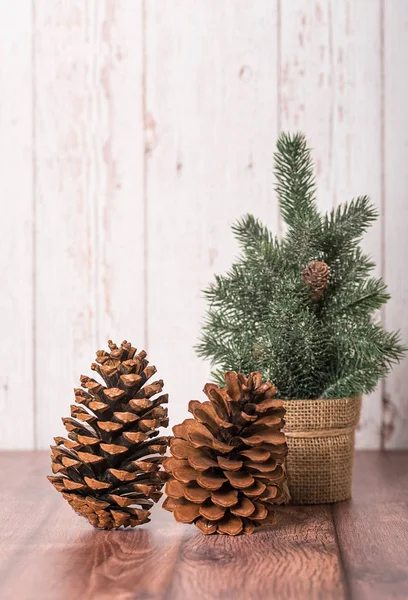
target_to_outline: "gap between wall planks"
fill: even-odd
[[[273,191],[272,156],[278,131],[303,129],[312,143],[318,167],[319,205],[328,209],[360,193],[368,193],[382,209],[381,223],[369,233],[365,246],[385,274],[393,299],[384,313],[387,328],[402,327],[405,341],[408,335],[402,312],[408,284],[401,251],[406,223],[404,165],[406,146],[404,100],[408,92],[402,73],[407,47],[407,7],[402,0],[385,5],[382,0],[268,2],[198,0],[193,8],[188,0],[166,3],[123,0],[56,2],[21,0],[3,12],[0,75],[5,92],[0,100],[3,156],[0,190],[7,203],[1,269],[8,293],[1,296],[5,354],[0,383],[0,447],[46,447],[62,429],[59,416],[69,414],[70,394],[82,372],[88,373],[95,352],[110,337],[119,342],[125,338],[146,349],[171,393],[170,417],[173,423],[185,418],[188,399],[200,396],[209,370],[192,351],[206,308],[200,293],[216,272],[226,271],[237,249],[228,226],[241,213],[251,211],[277,231],[281,230]],[[387,448],[408,446],[403,365],[387,380],[384,416],[381,389],[366,399],[357,444],[361,447],[379,447],[384,417],[383,442]]]

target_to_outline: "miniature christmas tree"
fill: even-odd
[[[359,246],[363,234],[378,216],[377,211],[365,195],[326,214],[319,214],[315,199],[315,182],[311,157],[304,136],[282,134],[278,141],[275,157],[276,188],[282,217],[288,228],[285,237],[280,241],[252,215],[246,215],[232,227],[242,249],[242,254],[226,275],[217,276],[215,283],[205,291],[209,307],[200,343],[197,347],[198,354],[213,363],[215,380],[222,384],[222,373],[233,370],[247,374],[257,370],[275,385],[281,398],[331,398],[351,396],[371,392],[405,351],[396,332],[387,333],[376,319],[376,313],[389,299],[383,279],[371,276],[374,264]]]

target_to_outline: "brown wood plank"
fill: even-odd
[[[85,600],[98,598],[125,599],[149,598],[153,600],[162,598],[170,584],[171,576],[184,530],[174,523],[169,513],[155,507],[154,524],[131,531],[96,531],[83,519],[77,516],[44,477],[49,471],[49,458],[47,452],[0,455],[0,469],[9,476],[0,496],[0,549],[0,595],[1,599],[26,600],[59,600],[78,598]]]
[[[170,600],[183,600],[189,598],[204,600],[244,600],[255,598],[259,600],[272,598],[278,600],[319,598],[330,599],[342,599],[347,597],[336,542],[330,508],[323,506],[287,507],[278,510],[278,526],[264,530],[250,536],[229,537],[225,536],[204,536],[198,533],[185,540],[182,545],[172,584],[166,597]]]
[[[16,561],[15,557],[24,547],[26,538],[32,538],[53,511],[57,500],[54,495],[49,494],[42,480],[44,461],[49,460],[46,453],[36,453],[29,451],[22,452],[0,452],[0,470],[4,483],[0,488],[0,578]]]
[[[73,598],[92,599],[96,598],[169,600],[266,599],[371,599],[406,598],[408,587],[408,505],[405,494],[408,487],[407,452],[384,453],[360,451],[356,457],[354,496],[353,501],[333,506],[285,507],[278,510],[278,526],[247,537],[203,536],[192,527],[174,523],[172,515],[155,506],[150,525],[131,531],[96,531],[75,514],[44,478],[50,469],[48,452],[0,452],[0,467],[4,483],[0,490],[0,597],[4,600],[55,600]]]
[[[407,452],[367,452],[357,452],[356,457],[353,496],[351,501],[333,506],[333,515],[345,568],[353,600],[372,600],[408,597],[408,503],[407,499],[408,483]]]

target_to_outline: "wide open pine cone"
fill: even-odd
[[[227,387],[220,389],[214,384],[206,384],[204,391],[210,401],[190,401],[189,409],[195,419],[188,419],[173,428],[174,436],[170,441],[170,451],[173,457],[165,459],[163,466],[170,475],[165,488],[167,496],[162,508],[173,512],[177,522],[194,523],[203,534],[219,533],[233,535],[252,532],[255,527],[274,522],[273,504],[279,504],[290,500],[283,461],[287,453],[285,437],[282,433],[284,410],[282,401],[274,398],[276,390],[272,383],[262,383],[261,373],[252,373],[248,378],[234,372],[228,372],[224,375]]]
[[[310,288],[312,292],[314,300],[317,301],[321,298],[327,286],[329,274],[329,267],[324,261],[309,261],[302,273],[302,279]]]
[[[52,446],[52,470],[55,475],[47,477],[77,513],[85,517],[95,527],[109,529],[122,527],[133,527],[149,521],[149,509],[161,496],[161,490],[166,474],[160,467],[168,445],[168,437],[158,437],[157,427],[168,425],[167,408],[160,406],[168,402],[167,394],[152,398],[163,390],[163,380],[144,385],[156,371],[155,366],[149,366],[144,350],[136,355],[136,350],[125,340],[119,348],[109,340],[110,353],[101,350],[96,353],[97,363],[91,364],[91,369],[99,373],[105,381],[106,386],[86,376],[81,376],[81,384],[84,389],[74,389],[76,404],[71,405],[71,418],[62,418],[69,438],[55,437],[56,446]]]

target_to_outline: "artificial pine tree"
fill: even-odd
[[[302,134],[290,135],[283,133],[278,140],[275,158],[276,189],[282,217],[288,228],[285,237],[280,241],[252,215],[246,215],[232,227],[242,249],[242,254],[226,275],[217,276],[214,284],[205,291],[209,304],[206,322],[197,349],[200,356],[212,361],[215,380],[221,383],[224,371],[235,370],[247,374],[256,370],[276,385],[280,398],[331,398],[352,396],[373,391],[380,379],[388,373],[392,364],[400,360],[406,348],[400,344],[399,334],[386,332],[374,315],[390,299],[383,280],[370,275],[375,265],[359,246],[363,234],[378,216],[377,211],[365,195],[326,214],[319,213],[315,199],[315,181],[310,151]]]

